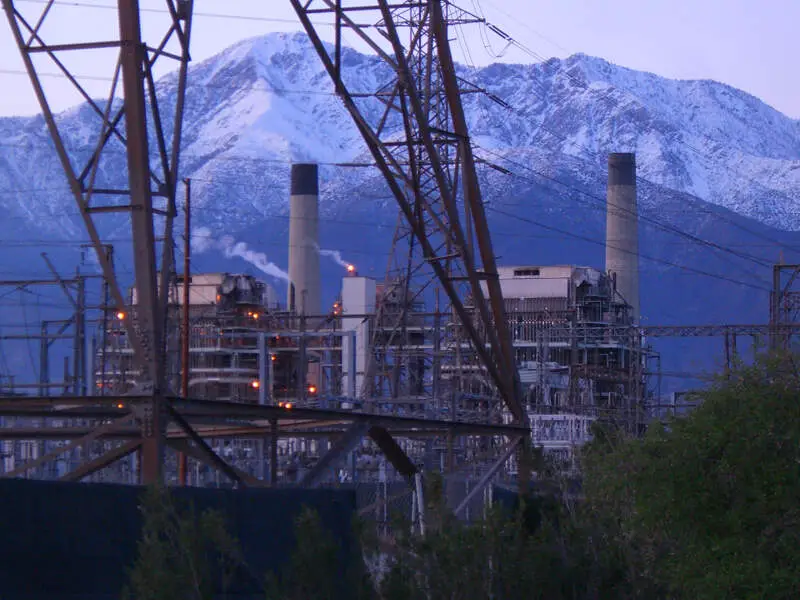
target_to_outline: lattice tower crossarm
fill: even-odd
[[[448,23],[472,20],[471,16],[440,0],[392,2],[381,0],[361,1],[339,0],[290,0],[335,86],[335,90],[354,121],[401,210],[421,255],[408,272],[418,272],[423,264],[433,272],[487,372],[513,416],[522,423],[527,418],[520,401],[518,379],[497,276],[496,265],[461,102],[460,91],[448,39]],[[343,33],[352,33],[388,66],[391,74],[389,81],[372,95],[350,88],[350,73],[342,66]],[[319,15],[333,16],[335,36],[333,48],[323,43],[312,18]],[[469,294],[476,309],[471,315],[463,300]],[[487,294],[482,290],[481,281],[487,282]]]

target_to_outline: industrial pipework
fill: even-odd
[[[614,278],[619,296],[630,305],[633,322],[639,322],[639,268],[638,245],[638,218],[635,153],[611,153],[608,158],[606,253],[606,271]]]
[[[287,307],[298,314],[317,315],[321,313],[321,286],[318,227],[319,216],[318,187],[318,168],[316,164],[293,164],[291,171],[290,217],[289,228],[289,252],[288,271],[289,279]]]

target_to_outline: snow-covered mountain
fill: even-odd
[[[782,229],[800,230],[800,215],[793,204],[800,191],[800,124],[746,93],[712,81],[677,81],[619,67],[597,58],[577,55],[534,65],[496,64],[482,69],[463,68],[463,76],[510,104],[509,110],[483,95],[468,95],[465,101],[478,155],[512,169],[515,162],[549,174],[563,166],[578,173],[603,167],[608,151],[636,151],[641,178]],[[332,86],[306,36],[299,34],[275,34],[247,40],[192,68],[186,106],[183,173],[196,181],[198,206],[219,212],[229,228],[231,217],[244,226],[285,207],[286,165],[290,160],[312,160],[324,163],[347,162],[364,154],[364,146],[344,109],[332,94]],[[65,198],[58,167],[41,119],[0,119],[0,188],[4,206],[41,224],[40,215],[60,213]],[[96,131],[89,108],[82,106],[60,115],[69,147],[89,151]],[[344,56],[345,69],[357,74],[355,91],[374,91],[387,75],[379,60],[348,49]],[[339,184],[345,180],[350,188],[375,176],[370,171],[327,170],[327,186],[352,198]],[[168,106],[174,98],[175,76],[166,76],[160,83],[161,102]],[[25,209],[10,190],[29,190]],[[60,220],[49,225],[55,230],[75,231]],[[112,180],[121,169],[108,168]],[[522,167],[521,174],[538,177]]]
[[[603,206],[607,153],[636,151],[641,179],[643,312],[650,322],[761,321],[766,316],[769,264],[800,247],[800,216],[794,202],[800,195],[800,124],[746,93],[712,81],[677,81],[616,66],[597,58],[577,55],[534,65],[497,64],[483,68],[461,67],[462,76],[508,104],[507,108],[483,94],[465,95],[465,105],[477,156],[511,171],[511,176],[483,166],[482,183],[500,262],[578,262],[602,266]],[[293,161],[322,162],[322,243],[340,249],[367,272],[381,275],[397,211],[375,169],[333,166],[365,158],[365,147],[304,34],[272,34],[242,42],[191,68],[186,104],[182,176],[193,178],[194,221],[215,236],[233,235],[279,264],[285,263],[289,164]],[[5,240],[86,238],[41,118],[0,118],[0,237]],[[353,93],[375,91],[389,74],[376,58],[347,49],[342,56]],[[96,119],[84,105],[58,115],[69,148],[85,158],[93,147]],[[119,186],[123,156],[111,154],[98,173],[98,182]],[[175,105],[175,76],[167,76],[158,83],[161,107]],[[221,267],[223,256],[210,253],[199,256],[200,268]],[[327,275],[331,291],[340,273],[335,268]],[[17,264],[24,252],[15,246]],[[738,256],[718,249],[734,248]]]

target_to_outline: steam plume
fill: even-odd
[[[224,236],[218,240],[214,239],[210,229],[203,227],[198,227],[190,233],[190,243],[194,252],[199,254],[214,249],[221,251],[226,258],[240,258],[248,262],[267,275],[284,280],[289,281],[289,275],[268,259],[265,253],[250,250],[245,242],[236,242],[232,236]]]
[[[224,255],[228,258],[239,257],[250,263],[267,275],[289,281],[289,275],[273,263],[268,260],[266,254],[248,249],[247,244],[243,242],[236,242],[231,236],[224,236],[220,241]]]
[[[346,269],[350,267],[350,263],[346,262],[342,257],[341,252],[337,250],[332,250],[322,249],[317,246],[317,252],[322,256],[330,257],[339,265]]]

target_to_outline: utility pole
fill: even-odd
[[[184,399],[189,397],[190,353],[190,285],[191,271],[190,267],[191,243],[190,235],[191,219],[191,180],[186,177],[183,181],[185,189],[184,222],[184,256],[182,296],[183,308],[182,312],[181,361],[182,368],[181,375],[181,395]],[[181,452],[178,455],[178,475],[179,485],[183,486],[187,484],[188,461],[185,453]]]

